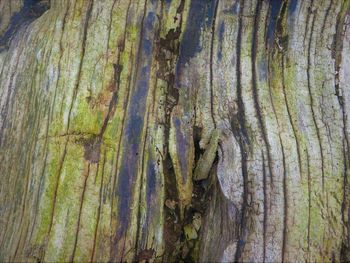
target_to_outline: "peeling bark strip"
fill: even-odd
[[[0,262],[20,261],[131,262],[139,261],[162,262],[327,262],[350,261],[350,166],[349,123],[347,117],[350,113],[350,1],[248,0],[144,0],[140,1],[88,0],[1,0],[0,8]]]

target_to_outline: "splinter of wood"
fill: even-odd
[[[212,133],[210,141],[204,153],[200,158],[195,168],[193,178],[195,181],[207,179],[211,168],[215,159],[219,140],[220,134],[219,130],[215,129]]]

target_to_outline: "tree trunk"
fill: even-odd
[[[350,261],[350,121],[350,0],[139,0],[0,0],[0,261],[76,261],[117,262],[126,261],[203,262],[232,261],[279,262]]]

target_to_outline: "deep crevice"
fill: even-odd
[[[241,215],[240,224],[237,226],[238,230],[238,242],[234,260],[236,262],[240,261],[244,250],[248,232],[247,229],[247,223],[249,215],[248,212],[248,169],[247,164],[249,147],[250,143],[248,135],[245,114],[245,110],[243,101],[241,77],[242,73],[241,62],[241,50],[242,44],[243,24],[244,4],[244,0],[240,0],[240,7],[238,29],[236,47],[236,67],[237,89],[237,99],[238,113],[232,117],[231,126],[234,135],[239,144],[241,154],[242,162],[243,189]]]
[[[158,64],[157,78],[158,78],[166,83],[165,100],[164,104],[165,118],[163,125],[164,125],[164,150],[162,162],[163,163],[164,183],[165,194],[164,215],[164,236],[165,244],[164,253],[161,260],[166,262],[171,261],[180,260],[180,251],[177,245],[182,236],[182,225],[180,219],[180,210],[178,205],[179,199],[179,195],[176,182],[175,171],[169,152],[169,137],[171,122],[171,114],[174,107],[178,104],[179,96],[179,92],[175,85],[175,68],[179,56],[181,28],[183,19],[182,14],[184,9],[185,1],[183,0],[179,4],[176,13],[177,14],[175,22],[179,19],[177,27],[169,30],[164,37],[159,37],[158,46],[159,51],[156,56]]]

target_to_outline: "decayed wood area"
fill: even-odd
[[[34,261],[121,262],[125,261],[186,262],[283,262],[350,261],[350,166],[349,138],[350,132],[350,1],[345,0],[0,0],[0,261]]]

